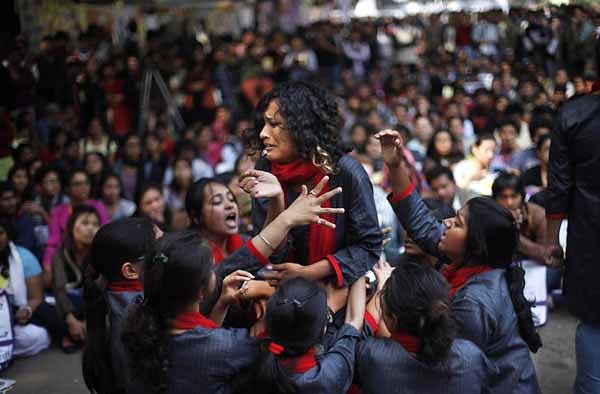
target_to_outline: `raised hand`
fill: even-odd
[[[239,186],[247,193],[256,198],[274,198],[283,195],[283,190],[277,178],[272,173],[252,169],[245,172],[240,179]]]
[[[375,134],[375,138],[380,141],[382,149],[383,159],[386,164],[391,167],[397,167],[404,159],[402,138],[399,132],[394,130],[386,129]]]
[[[379,262],[372,269],[376,277],[377,281],[378,291],[382,290],[385,284],[391,275],[394,269],[388,262]]]
[[[319,194],[322,190],[329,179],[326,175],[315,187],[310,193],[305,185],[302,186],[302,190],[300,194],[297,198],[285,211],[281,213],[287,221],[291,227],[316,223],[330,227],[335,229],[335,224],[319,217],[322,214],[332,214],[345,213],[344,208],[322,208],[321,204],[343,191],[341,187],[339,187],[320,195]]]

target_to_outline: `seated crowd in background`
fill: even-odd
[[[156,232],[169,232],[191,228],[210,242],[201,264],[226,262],[213,270],[222,282],[232,263],[261,264],[247,238],[269,228],[275,215],[245,192],[240,182],[249,169],[270,170],[283,188],[271,201],[300,193],[278,170],[277,158],[249,156],[244,148],[264,136],[251,135],[257,108],[268,114],[270,104],[260,99],[286,81],[310,81],[333,91],[341,120],[334,136],[347,147],[347,155],[325,145],[309,153],[339,159],[341,172],[332,176],[332,185],[360,189],[363,202],[334,197],[331,207],[348,210],[340,218],[332,243],[316,251],[306,247],[307,236],[294,247],[304,261],[315,256],[323,269],[310,280],[335,275],[340,286],[354,283],[364,270],[352,261],[359,255],[363,264],[375,263],[381,227],[388,235],[383,258],[395,267],[409,258],[440,268],[440,255],[427,249],[395,213],[385,197],[393,190],[392,178],[375,132],[389,128],[397,129],[406,143],[401,147],[414,186],[437,222],[454,216],[476,196],[492,196],[518,222],[520,245],[510,260],[536,277],[535,299],[543,303],[547,292],[560,286],[560,271],[549,269],[541,274],[544,216],[540,194],[548,184],[549,136],[555,112],[563,102],[591,92],[600,68],[590,24],[592,12],[582,7],[553,8],[550,21],[538,12],[485,13],[474,23],[465,14],[454,14],[445,23],[438,16],[370,21],[357,20],[342,28],[331,22],[318,22],[294,33],[246,31],[240,36],[212,36],[204,45],[188,37],[171,37],[163,30],[148,32],[146,53],[137,42],[123,49],[110,45],[110,33],[94,25],[77,37],[57,33],[43,38],[40,52],[19,41],[7,59],[9,100],[0,104],[0,226],[1,288],[8,292],[14,315],[15,355],[31,356],[54,343],[67,352],[78,349],[87,336],[84,308],[84,266],[90,255],[95,232],[103,226],[132,216],[148,221]],[[416,317],[409,296],[396,305],[385,305],[385,315],[378,318],[396,331],[408,330],[399,321],[409,314],[412,320],[426,320],[439,329],[444,345],[428,351],[414,350],[428,361],[451,358],[457,367],[473,361],[478,367],[464,380],[483,379],[488,373],[485,337],[479,349],[458,339],[444,323],[449,301],[439,276],[432,270],[407,266],[405,274],[416,281],[429,279],[430,302],[422,307],[436,308],[436,313]],[[146,124],[139,125],[139,91],[145,63],[158,58],[156,65],[170,89],[187,127],[176,131],[160,98],[153,95]],[[366,362],[375,350],[387,352],[419,373],[435,374],[435,367],[414,365],[395,347],[369,341],[358,346],[356,368],[365,389],[376,383]],[[331,345],[347,356],[364,328],[348,308],[347,323],[337,327],[343,339]],[[325,296],[300,280],[277,290],[276,296],[285,299],[285,291],[300,294],[317,292],[313,312],[321,319]],[[292,338],[280,338],[291,354],[302,353],[320,340],[320,336],[299,344]],[[403,292],[403,279],[396,272],[386,288],[378,289],[386,296]],[[154,252],[185,266],[169,244],[160,244]],[[309,384],[311,379],[298,372],[281,383]],[[478,32],[483,28],[495,30],[495,41],[483,42]],[[261,306],[262,313],[279,314],[271,300]],[[536,346],[510,334],[524,352]],[[267,322],[265,332],[277,339],[279,327]],[[248,381],[272,382],[272,376],[247,377]],[[277,274],[290,276],[297,267],[289,266]],[[197,273],[200,282],[212,275],[212,270]],[[364,212],[354,209],[353,203],[368,205]],[[205,282],[195,290],[215,290]],[[529,382],[534,386],[535,373],[527,370]],[[306,336],[323,327],[306,327]],[[258,363],[273,363],[264,353]],[[299,135],[314,139],[320,133],[314,132]],[[302,231],[289,228],[290,232],[302,239]],[[303,147],[296,147],[295,155],[307,154]],[[47,64],[69,64],[55,70]],[[89,59],[76,55],[89,49]],[[227,322],[241,320],[233,312]],[[171,241],[192,248],[186,240]],[[336,383],[344,388],[351,378]],[[346,246],[350,239],[361,247]],[[32,84],[19,84],[31,76]],[[527,369],[530,360],[521,354]],[[543,41],[531,41],[542,34]]]

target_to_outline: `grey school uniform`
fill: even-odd
[[[221,328],[211,329],[199,327],[172,337],[169,344],[168,394],[198,394],[203,393],[218,394],[231,392],[231,382],[242,370],[250,366],[258,356],[258,341],[250,337],[246,329],[225,329]]]
[[[130,380],[130,375],[128,367],[128,360],[121,338],[122,329],[127,313],[128,306],[134,303],[143,296],[143,292],[118,292],[108,291],[107,296],[110,307],[110,319],[111,323],[110,342],[110,351],[113,374],[115,381],[115,386],[118,392],[126,392],[127,384]]]
[[[539,393],[540,389],[528,347],[519,334],[517,319],[502,269],[497,269],[473,276],[453,297],[451,308],[458,325],[458,337],[473,341],[499,369],[499,378],[493,382],[491,392],[499,394],[514,393]],[[416,191],[412,191],[406,198],[393,202],[392,206],[399,220],[411,238],[426,252],[445,259],[438,249],[438,243],[444,230],[443,224],[435,219]]]
[[[429,365],[418,360],[407,352],[402,345],[392,339],[370,338],[358,345],[357,350],[356,375],[363,394],[390,393],[417,394],[429,393],[442,394],[475,394],[488,393],[491,380],[498,371],[487,359],[480,349],[469,341],[457,339],[453,342],[448,358],[444,363]]]
[[[361,334],[351,325],[345,324],[337,333],[336,341],[333,345],[326,353],[321,356],[317,356],[317,365],[305,372],[293,375],[292,379],[296,384],[298,388],[298,394],[335,394],[346,393],[352,382],[355,360],[355,346]]]

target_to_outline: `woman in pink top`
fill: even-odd
[[[61,243],[67,226],[68,219],[72,212],[74,207],[83,204],[90,205],[96,209],[100,218],[100,225],[105,225],[108,221],[109,217],[103,204],[98,201],[89,199],[91,188],[90,180],[86,172],[82,170],[74,170],[69,177],[67,189],[70,202],[59,205],[52,209],[48,223],[49,231],[49,235],[45,249],[43,258],[44,278],[44,283],[47,289],[51,286],[51,266],[52,258],[56,250]]]

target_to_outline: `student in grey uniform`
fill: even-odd
[[[145,253],[149,249],[157,234],[150,219],[143,217],[138,218],[128,218],[109,223],[100,229],[92,242],[90,263],[87,267],[84,282],[84,296],[87,331],[86,344],[83,357],[83,373],[85,382],[89,390],[99,393],[125,393],[129,379],[126,359],[120,336],[123,322],[128,306],[142,297],[142,286],[139,276]]]
[[[327,394],[346,393],[352,382],[355,356],[355,346],[361,334],[365,309],[366,291],[365,277],[354,282],[349,294],[345,323],[337,332],[334,344],[326,351],[319,345],[331,317],[328,308],[326,291],[320,283],[302,278],[295,278],[280,284],[269,300],[265,317],[266,333],[267,339],[261,344],[259,357],[249,369],[249,377],[238,379],[236,393],[286,394],[293,393]]]
[[[530,351],[537,351],[542,342],[534,326],[529,302],[524,298],[524,271],[519,267],[511,265],[513,256],[517,248],[519,235],[516,223],[511,213],[490,198],[480,197],[471,199],[457,213],[455,218],[447,219],[442,223],[438,222],[426,206],[416,190],[402,153],[402,142],[399,132],[386,130],[377,134],[382,144],[384,160],[390,169],[390,178],[393,190],[389,200],[399,220],[411,238],[426,252],[450,263],[441,271],[450,285],[451,309],[458,325],[456,336],[473,341],[499,369],[499,377],[492,382],[491,393],[539,393],[540,389]]]
[[[407,262],[396,267],[382,289],[374,296],[379,298],[382,309],[376,319],[382,318],[386,325],[391,331],[391,338],[369,338],[359,344],[357,350],[356,371],[357,381],[364,394],[375,393],[399,393],[478,394],[488,392],[490,383],[497,371],[478,347],[468,340],[455,339],[453,325],[449,308],[449,287],[442,275],[429,266],[412,262]]]

